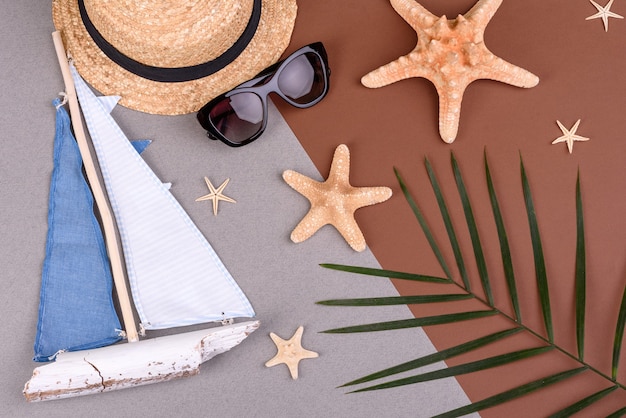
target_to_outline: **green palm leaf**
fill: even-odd
[[[457,409],[438,415],[433,418],[449,418],[458,417],[496,406],[514,399],[555,384],[570,378],[578,374],[587,370],[587,367],[582,367],[570,370],[552,375],[548,377],[539,379],[485,399]]]
[[[535,269],[536,277],[542,309],[545,326],[549,341],[553,342],[554,336],[551,311],[549,292],[546,272],[545,261],[542,246],[533,200],[523,162],[520,156],[521,175],[524,198],[526,207],[534,257]]]
[[[616,381],[617,377],[621,349],[623,341],[624,332],[626,324],[626,287],[624,291],[620,307],[616,329],[613,347],[612,364],[612,379]]]
[[[498,235],[504,272],[509,294],[516,318],[518,322],[522,322],[522,319],[518,296],[509,243],[507,234],[496,193],[493,184],[487,159],[486,150],[484,153],[484,162],[487,185],[491,204]]]
[[[452,279],[452,275],[435,240],[421,211],[413,198],[410,194],[398,170],[394,167],[394,172],[405,197],[421,227],[430,246],[445,274],[448,279]]]
[[[359,274],[382,277],[414,281],[441,283],[450,283],[451,279],[416,274],[387,270],[372,268],[331,264],[321,264],[322,267]]]
[[[495,406],[559,382],[564,382],[587,369],[611,383],[610,387],[583,398],[555,414],[555,416],[568,416],[601,400],[613,391],[626,388],[616,380],[626,324],[626,287],[624,291],[617,320],[613,348],[612,373],[611,378],[584,361],[586,285],[585,235],[580,175],[577,175],[575,195],[576,229],[575,272],[574,277],[575,297],[577,356],[555,343],[546,265],[535,207],[523,161],[520,155],[520,171],[522,191],[530,233],[538,295],[542,310],[545,333],[534,330],[522,321],[517,289],[508,237],[485,151],[484,160],[485,178],[500,247],[504,276],[514,314],[510,316],[496,306],[491,293],[491,285],[478,232],[478,226],[471,205],[468,192],[455,157],[451,153],[451,165],[469,233],[480,279],[483,286],[484,298],[472,292],[460,248],[441,189],[429,161],[425,159],[427,172],[462,280],[453,280],[443,261],[443,254],[439,249],[424,217],[399,173],[394,169],[403,192],[422,228],[445,273],[446,278],[419,275],[388,270],[330,264],[321,264],[326,268],[365,275],[434,282],[450,285],[456,289],[442,294],[416,295],[351,299],[333,299],[318,303],[333,306],[378,306],[395,304],[430,303],[446,303],[464,299],[473,299],[484,304],[489,309],[351,326],[323,331],[327,333],[346,333],[391,330],[403,328],[452,323],[497,315],[507,318],[514,324],[514,328],[470,340],[453,347],[375,372],[342,385],[346,387],[372,382],[485,347],[517,332],[526,332],[540,340],[541,346],[460,364],[449,368],[393,380],[354,390],[353,392],[364,392],[406,385],[424,381],[474,372],[500,366],[553,350],[579,363],[580,367],[558,373],[517,387],[440,415],[444,417],[459,416]],[[626,413],[625,407],[610,416],[619,416]]]
[[[581,362],[584,358],[584,345],[586,302],[586,270],[584,226],[582,202],[580,187],[580,177],[578,173],[577,177],[576,188],[577,238],[576,249],[575,280],[576,316],[577,346],[578,348],[578,357]]]
[[[399,329],[419,327],[434,325],[438,325],[481,318],[498,314],[496,310],[483,310],[481,311],[474,311],[434,316],[376,323],[338,328],[322,331],[324,333],[353,333],[379,331],[395,330]]]
[[[493,297],[483,251],[471,204],[469,198],[461,173],[453,153],[451,155],[451,161],[455,179],[461,200],[472,243],[479,275],[485,295],[490,306],[494,305]]]
[[[597,392],[587,397],[556,413],[551,415],[550,418],[566,418],[580,411],[596,402],[600,401],[603,398],[618,388],[619,387],[614,385],[610,387],[603,390]]]
[[[462,300],[473,299],[473,296],[469,294],[445,294],[441,295],[406,296],[392,297],[365,298],[353,299],[339,299],[318,301],[317,304],[329,306],[375,306],[398,305],[424,304],[429,303],[449,302]]]
[[[612,413],[605,418],[622,418],[625,414],[626,416],[626,407],[624,407]]]
[[[355,385],[386,377],[411,370],[451,358],[501,340],[504,338],[522,331],[522,328],[513,328],[488,335],[447,349],[386,369],[380,371],[352,381],[342,385],[342,387]]]
[[[461,375],[497,367],[510,363],[535,356],[554,349],[550,346],[539,347],[521,350],[492,357],[476,361],[442,369],[413,376],[377,385],[356,390],[352,393],[391,388],[401,386],[449,377],[455,377]]]
[[[445,201],[435,174],[427,158],[425,159],[425,163],[428,175],[438,204],[453,251],[457,265],[463,281],[466,290],[471,292],[471,287],[458,241]]]

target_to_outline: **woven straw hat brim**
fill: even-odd
[[[109,59],[94,42],[83,25],[76,0],[53,0],[52,13],[55,27],[62,35],[65,46],[81,76],[96,89],[105,95],[116,95],[121,96],[120,104],[132,109],[154,114],[172,115],[192,113],[198,110],[206,103],[220,94],[251,78],[278,60],[289,44],[295,22],[297,10],[296,0],[263,0],[260,22],[254,36],[247,47],[235,60],[219,71],[207,77],[185,82],[157,82],[140,77],[124,69]]]

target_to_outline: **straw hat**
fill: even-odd
[[[289,43],[296,16],[296,0],[84,0],[53,0],[52,12],[55,27],[62,33],[65,45],[82,77],[103,94],[121,96],[121,104],[132,109],[158,114],[182,114],[196,111],[212,98],[255,76],[260,71],[277,61]]]

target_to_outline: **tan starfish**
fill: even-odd
[[[490,79],[520,87],[530,88],[535,86],[539,81],[538,77],[528,71],[507,62],[491,53],[485,45],[483,39],[485,28],[497,10],[503,0],[480,0],[464,15],[459,15],[455,20],[448,20],[445,16],[439,17],[435,16],[414,0],[390,0],[394,10],[417,32],[418,40],[416,47],[408,54],[367,74],[360,80],[364,86],[372,88],[382,87],[397,81],[412,77],[422,77],[428,79],[435,85],[439,98],[439,129],[442,139],[447,143],[453,142],[457,135],[462,98],[466,87],[476,79]]]
[[[283,178],[290,186],[308,199],[311,204],[310,210],[293,231],[291,235],[292,241],[298,243],[307,239],[323,226],[329,224],[333,225],[355,251],[363,251],[366,246],[365,239],[354,218],[354,212],[361,207],[383,202],[390,198],[393,192],[387,187],[355,187],[349,184],[349,151],[346,145],[341,144],[336,148],[327,181],[319,182],[289,169],[283,173]]]
[[[284,340],[275,334],[273,333],[269,333],[271,338],[275,344],[278,350],[277,354],[271,359],[265,363],[266,367],[271,367],[283,363],[287,365],[293,380],[298,379],[298,364],[303,359],[314,358],[318,358],[318,353],[304,349],[301,344],[301,340],[304,329],[301,325],[289,340]]]
[[[219,201],[224,201],[232,203],[236,203],[235,200],[223,194],[223,191],[230,179],[228,178],[216,189],[207,177],[203,177],[211,193],[198,198],[194,201],[200,201],[211,200],[213,204],[213,210],[214,216],[217,216],[218,206]]]
[[[586,18],[586,20],[601,18],[604,26],[605,32],[608,32],[608,24],[609,24],[608,20],[610,17],[622,19],[625,17],[611,11],[610,9],[614,0],[609,0],[609,2],[603,7],[594,1],[590,0],[593,5],[598,11],[597,13],[593,15]]]
[[[563,134],[562,136],[554,140],[551,144],[558,144],[556,143],[566,142],[568,150],[570,154],[573,152],[573,143],[576,141],[587,141],[591,139],[575,134],[581,121],[580,118],[573,126],[570,130],[566,129],[558,119],[557,123]]]

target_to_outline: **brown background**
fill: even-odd
[[[574,299],[573,280],[576,236],[574,200],[576,173],[580,169],[586,227],[588,283],[586,362],[610,375],[611,353],[618,308],[626,280],[624,197],[626,182],[623,175],[626,69],[626,20],[610,19],[608,34],[599,20],[584,20],[597,11],[589,1],[505,0],[484,33],[487,47],[499,57],[539,75],[539,86],[527,90],[483,79],[470,85],[464,96],[459,133],[453,145],[443,144],[438,133],[438,99],[433,85],[425,79],[408,79],[380,89],[366,89],[359,81],[364,74],[413,50],[417,36],[385,0],[304,1],[299,2],[298,18],[288,53],[309,42],[324,41],[332,68],[331,91],[324,101],[311,109],[297,110],[276,100],[278,107],[322,174],[326,177],[335,146],[344,142],[351,149],[351,182],[357,186],[391,186],[395,195],[388,202],[358,211],[356,217],[374,254],[384,268],[442,276],[442,272],[396,182],[392,167],[398,167],[433,230],[456,280],[459,276],[422,160],[427,156],[440,179],[474,289],[481,289],[465,221],[450,167],[450,151],[455,153],[467,185],[485,252],[497,308],[512,312],[503,276],[498,243],[484,176],[482,152],[486,149],[511,245],[524,323],[544,336],[544,329],[538,302],[528,227],[521,189],[519,159],[523,157],[534,198],[545,254],[557,345],[575,354]],[[556,351],[517,365],[460,377],[459,381],[472,400],[479,400],[508,388],[576,366],[574,362]],[[557,411],[573,401],[609,386],[607,381],[588,371],[566,383],[481,413],[486,417],[541,416]],[[475,337],[512,326],[507,320],[497,317],[450,326],[428,327],[426,331],[439,350]],[[435,14],[451,17],[467,12],[474,0],[424,0],[420,3]],[[508,339],[497,347],[459,358],[465,360],[543,344],[527,333]],[[564,144],[550,145],[561,134],[556,119],[569,128],[580,118],[578,133],[592,141],[575,143],[571,156]],[[619,389],[583,415],[602,416],[626,405],[626,393]],[[459,310],[469,305],[412,306],[415,315],[428,315]],[[401,294],[432,292],[434,287],[397,282]],[[626,16],[626,4],[617,0],[611,10]],[[626,382],[626,366],[621,367],[619,381]],[[484,306],[474,301],[469,308],[482,310]],[[353,297],[377,296],[359,294],[356,284]],[[372,363],[372,372],[381,367]]]

